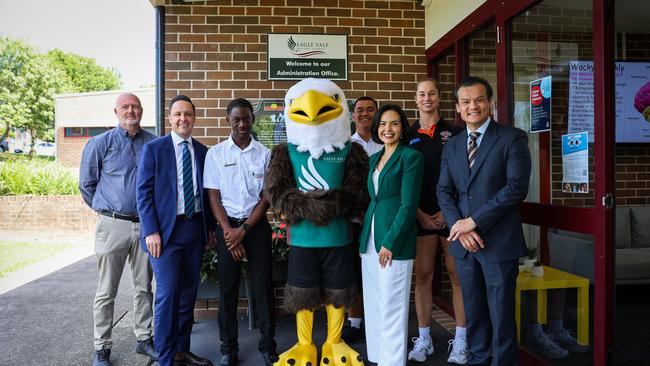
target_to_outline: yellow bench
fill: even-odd
[[[589,280],[585,278],[555,269],[544,265],[544,277],[534,277],[528,272],[522,272],[518,274],[516,285],[516,306],[515,313],[518,339],[521,343],[521,295],[522,291],[533,290],[537,290],[537,321],[542,324],[546,324],[547,320],[547,290],[554,289],[577,288],[577,339],[578,343],[585,345],[589,344]]]

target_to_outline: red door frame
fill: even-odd
[[[614,132],[614,0],[593,0],[593,36],[592,45],[594,52],[594,127],[595,137],[594,150],[595,204],[593,208],[566,207],[550,205],[550,167],[547,152],[540,159],[541,203],[524,203],[521,207],[523,223],[592,234],[595,240],[594,249],[594,336],[593,360],[595,366],[603,366],[610,363],[613,337],[614,253],[614,211],[611,205],[605,205],[605,197],[610,197],[613,203],[615,188],[614,159],[615,153]],[[468,66],[466,47],[467,37],[490,22],[495,23],[497,36],[497,97],[499,101],[496,111],[502,120],[508,120],[512,113],[512,104],[504,102],[513,100],[510,42],[510,21],[524,10],[540,2],[540,0],[488,0],[426,50],[429,75],[435,75],[435,59],[452,46],[456,55],[456,81],[466,75]],[[550,142],[542,139],[539,144],[542,150],[548,151]],[[524,364],[534,364],[538,362],[524,354]],[[451,310],[447,304],[443,310]]]

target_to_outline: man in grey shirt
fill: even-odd
[[[94,345],[95,351],[93,366],[111,366],[110,355],[112,345],[111,330],[113,323],[114,303],[120,280],[127,258],[131,268],[134,291],[134,330],[137,340],[136,351],[157,361],[158,355],[153,345],[152,330],[152,269],[147,255],[140,247],[140,226],[137,214],[135,189],[137,165],[140,152],[145,143],[157,137],[141,128],[140,123],[143,111],[139,98],[132,94],[122,94],[117,98],[114,111],[119,123],[117,127],[90,139],[83,151],[80,169],[79,189],[86,204],[99,214],[97,224],[95,238],[95,250],[97,258],[98,284],[94,302]]]

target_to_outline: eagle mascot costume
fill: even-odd
[[[317,350],[312,340],[313,310],[322,304],[326,304],[327,320],[327,338],[321,349],[321,366],[363,366],[362,357],[341,339],[345,307],[351,304],[357,292],[355,284],[350,219],[366,209],[369,202],[367,190],[368,158],[362,147],[351,141],[349,110],[343,91],[330,80],[309,78],[298,82],[287,91],[284,111],[288,141],[273,148],[266,178],[265,191],[274,211],[280,212],[288,227],[289,259],[288,276],[284,294],[284,305],[287,310],[296,314],[298,343],[280,356],[274,366],[316,366]]]

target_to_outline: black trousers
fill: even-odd
[[[255,311],[258,317],[261,336],[258,347],[261,352],[276,352],[276,344],[274,339],[275,329],[274,297],[272,283],[272,271],[271,228],[267,220],[263,218],[246,233],[243,242],[247,255],[248,261],[247,271],[251,279],[253,295],[255,299]],[[238,339],[237,309],[242,262],[234,261],[225,244],[223,233],[219,228],[216,233],[217,237],[218,268],[220,291],[218,319],[222,354],[236,353],[239,349]],[[238,227],[240,223],[231,219],[231,227]]]

